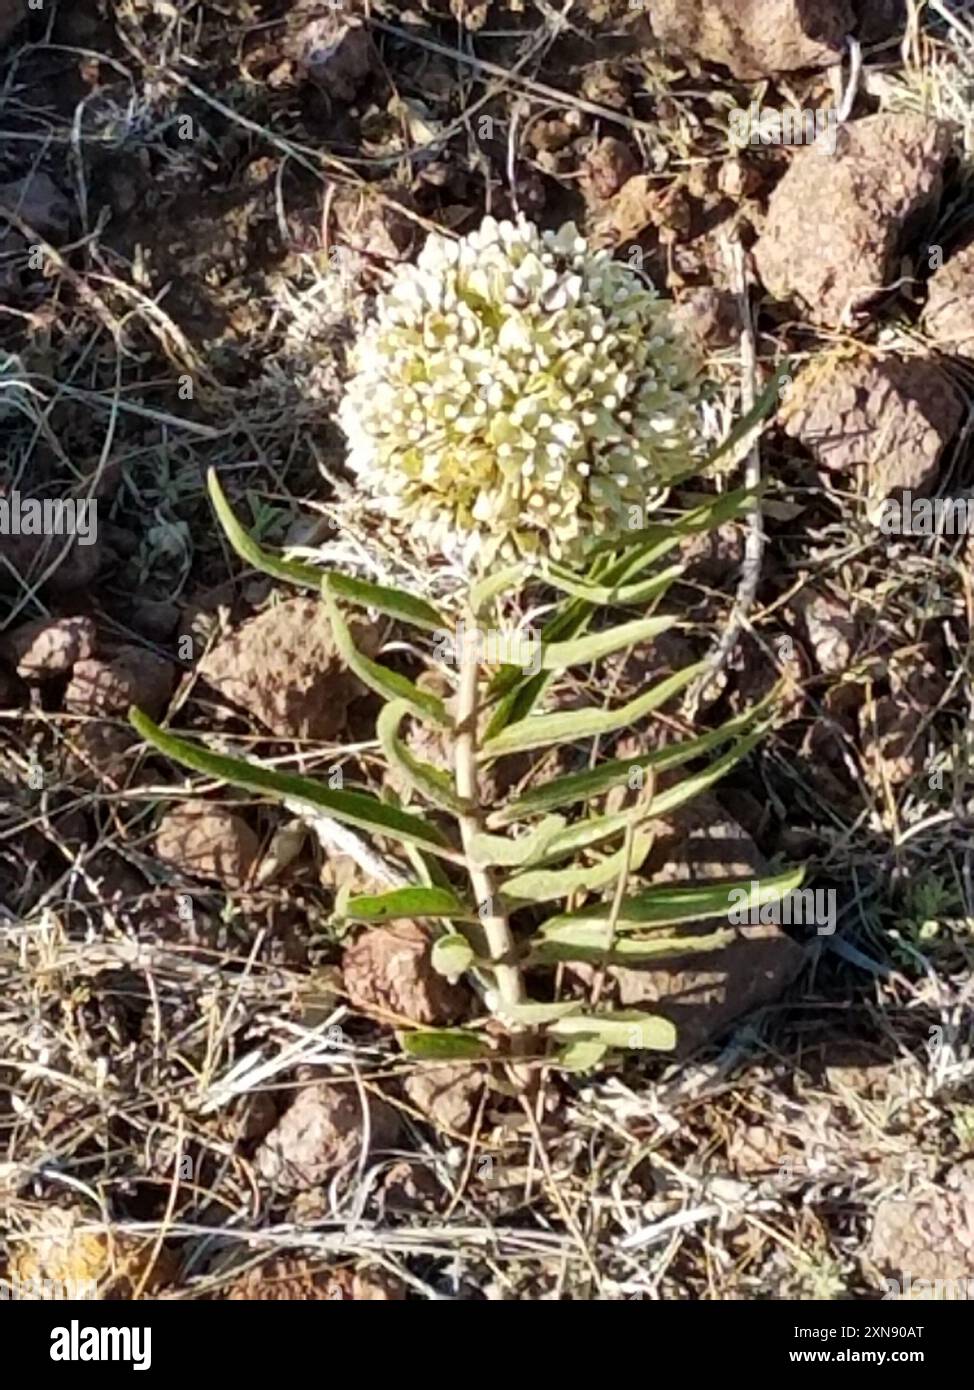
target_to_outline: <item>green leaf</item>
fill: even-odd
[[[431,604],[402,590],[329,571],[324,578],[324,588],[333,595],[356,606],[373,609],[406,624],[425,630],[438,632],[447,629],[446,619]]]
[[[289,561],[271,555],[260,546],[238,521],[222,489],[216,470],[210,467],[207,480],[210,498],[220,524],[231,546],[240,557],[253,568],[284,581],[320,591],[325,572],[320,568],[295,561]]]
[[[431,953],[431,961],[434,971],[452,981],[456,981],[473,965],[475,958],[473,949],[465,937],[458,933],[452,933],[435,940]]]
[[[352,920],[376,923],[424,917],[435,918],[452,918],[473,916],[451,890],[439,887],[423,887],[418,885],[396,889],[377,895],[360,895],[348,898],[344,905],[343,914]]]
[[[471,1060],[490,1056],[492,1048],[479,1034],[463,1029],[427,1029],[398,1033],[397,1037],[401,1047],[408,1055],[425,1060]]]
[[[580,1001],[575,1000],[553,1003],[535,1003],[503,1004],[498,1006],[498,1013],[506,1021],[529,1028],[545,1025],[575,1013],[583,1012],[585,1005]]]
[[[633,769],[650,770],[656,773],[672,770],[710,751],[747,728],[764,712],[770,696],[759,705],[708,733],[637,758],[621,760],[608,760],[592,769],[566,775],[534,788],[488,817],[488,824],[492,829],[526,819],[533,815],[603,795],[614,787],[628,785]],[[655,813],[659,803],[656,798],[653,808]],[[658,793],[661,798],[669,793]]]
[[[535,862],[565,826],[563,817],[552,816],[544,819],[531,834],[516,837],[510,836],[493,836],[480,832],[473,836],[471,849],[479,864],[485,866],[518,867],[529,862]]]
[[[419,688],[402,675],[366,657],[359,652],[337,605],[328,593],[324,593],[323,598],[330,620],[336,645],[346,664],[365,684],[388,700],[402,700],[416,716],[444,727],[452,727],[451,721],[442,701]]]
[[[208,473],[208,488],[214,510],[231,546],[242,559],[254,568],[276,578],[321,592],[323,587],[333,594],[357,606],[371,608],[404,622],[428,630],[437,630],[447,626],[443,617],[430,603],[397,589],[344,575],[318,567],[277,557],[264,550],[239,523],[222,489],[216,471],[211,468]]]
[[[404,776],[408,783],[435,805],[461,816],[468,808],[456,792],[449,774],[414,756],[397,736],[402,719],[412,712],[410,705],[404,700],[394,700],[385,706],[377,720],[377,735],[388,762]]]
[[[798,868],[761,880],[730,880],[679,886],[661,885],[622,900],[614,929],[617,934],[700,919],[728,917],[732,910],[746,911],[780,899],[800,886],[804,878],[804,868]],[[540,929],[540,937],[557,940],[561,928],[569,924],[599,924],[608,921],[614,909],[614,903],[603,903],[549,919]],[[739,902],[730,898],[730,893],[746,890],[746,898]]]
[[[707,954],[723,949],[735,939],[735,932],[727,927],[712,933],[690,936],[657,936],[649,938],[638,938],[614,933],[609,922],[594,923],[582,921],[565,923],[556,927],[534,946],[528,961],[528,965],[550,965],[571,961],[627,965],[631,966],[662,961],[689,954]]]
[[[593,1015],[573,1015],[550,1024],[547,1032],[556,1036],[581,1037],[611,1047],[627,1049],[669,1051],[676,1047],[677,1037],[675,1026],[668,1019],[634,1010]]]
[[[501,896],[509,902],[546,902],[559,899],[580,891],[595,891],[617,881],[626,868],[634,872],[641,866],[652,844],[652,837],[636,834],[630,851],[625,845],[615,854],[592,866],[586,867],[575,867],[559,870],[533,869],[514,876],[500,886]]]
[[[684,571],[684,565],[675,565],[647,579],[628,584],[600,584],[578,577],[553,566],[546,570],[541,577],[552,587],[596,606],[635,606],[659,597]],[[673,538],[669,549],[678,541]]]
[[[163,730],[137,708],[129,712],[129,721],[144,740],[175,761],[196,771],[248,790],[303,804],[340,822],[406,842],[411,842],[455,862],[462,862],[462,856],[448,846],[439,831],[422,819],[390,806],[368,793],[332,790],[311,779],[294,774],[279,772],[239,758],[214,753],[199,744],[175,736]]]
[[[697,797],[724,777],[755,748],[764,736],[767,728],[761,728],[741,740],[704,770],[689,777],[662,792],[654,800],[653,808],[654,814],[661,816],[669,813]]]
[[[555,713],[522,720],[510,725],[495,737],[487,740],[481,751],[481,758],[485,760],[505,755],[607,734],[631,725],[664,704],[688,685],[708,668],[708,662],[704,661],[695,664],[657,684],[648,691],[628,703],[613,710],[587,709]]]
[[[602,1062],[609,1050],[605,1044],[587,1038],[576,1038],[560,1048],[555,1059],[555,1065],[568,1072],[583,1073],[592,1071]]]
[[[487,575],[472,587],[469,598],[470,607],[475,616],[479,616],[487,604],[501,593],[516,591],[531,569],[524,561]]]
[[[613,815],[600,816],[580,821],[555,836],[525,863],[529,865],[549,864],[585,848],[589,848],[642,823],[650,816],[655,814],[655,808],[650,802]]]
[[[553,643],[543,647],[541,665],[545,671],[562,671],[574,666],[594,662],[616,652],[653,639],[673,627],[677,620],[673,615],[643,619],[624,624],[570,641]]]

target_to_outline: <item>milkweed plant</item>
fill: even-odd
[[[431,235],[416,263],[397,270],[353,353],[352,374],[339,413],[359,505],[379,513],[426,573],[442,562],[443,594],[418,593],[266,552],[238,523],[213,472],[208,483],[215,510],[232,546],[250,566],[319,593],[344,662],[384,703],[377,722],[378,746],[403,795],[335,787],[216,752],[170,734],[136,710],[131,721],[147,742],[191,769],[331,818],[397,857],[396,888],[339,899],[341,919],[367,926],[403,919],[431,924],[433,967],[451,979],[467,977],[483,1000],[491,1028],[410,1029],[398,1035],[407,1052],[422,1057],[538,1056],[569,1069],[591,1069],[611,1047],[670,1050],[677,1041],[672,1023],[650,1013],[530,995],[562,961],[596,965],[653,963],[726,944],[730,883],[630,887],[651,850],[649,826],[719,780],[755,747],[773,716],[773,698],[706,733],[628,758],[592,760],[592,740],[636,727],[707,673],[707,662],[694,663],[609,708],[549,709],[552,681],[575,667],[597,674],[602,661],[670,630],[680,614],[660,610],[679,575],[680,545],[746,513],[754,495],[745,489],[674,510],[675,487],[717,458],[700,458],[698,368],[672,325],[668,306],[635,269],[589,247],[572,224],[556,232],[489,218],[465,239]],[[413,679],[357,650],[346,616],[348,609],[369,609],[412,631],[413,647],[442,681],[445,636],[455,655],[453,699],[440,698],[435,680]],[[544,600],[547,616],[530,662],[505,661],[489,651],[483,634],[506,631],[531,596]],[[580,770],[510,779],[521,788],[489,801],[497,764],[553,749]],[[445,740],[451,755],[445,768],[417,757],[407,731],[417,722]],[[750,908],[776,900],[801,884],[800,869],[748,885]],[[716,453],[724,453],[758,425],[774,404],[774,391],[763,396]],[[680,923],[726,919],[713,933],[679,936]],[[694,771],[657,789],[658,777],[692,766]],[[623,808],[609,811],[605,799],[616,788]],[[653,524],[653,514],[665,500],[668,519]]]

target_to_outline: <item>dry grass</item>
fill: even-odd
[[[395,1089],[408,1069],[389,1030],[351,1011],[336,985],[331,897],[314,881],[272,882],[246,896],[182,880],[153,856],[150,831],[156,809],[190,789],[178,776],[145,779],[139,755],[115,782],[82,777],[68,759],[80,721],[43,703],[0,712],[0,1229],[11,1261],[55,1206],[73,1209],[87,1230],[111,1237],[102,1288],[111,1288],[131,1250],[167,1261],[166,1297],[217,1296],[241,1270],[274,1254],[311,1270],[349,1262],[395,1274],[414,1297],[794,1299],[878,1295],[862,1249],[876,1200],[969,1155],[974,1146],[972,794],[966,733],[972,717],[970,554],[964,541],[911,542],[892,554],[863,520],[861,498],[821,494],[789,457],[766,457],[770,503],[802,503],[805,515],[773,524],[769,544],[777,585],[763,585],[748,616],[749,639],[774,654],[784,607],[811,581],[832,591],[864,626],[857,680],[878,684],[891,659],[938,635],[949,679],[913,735],[924,759],[901,787],[867,774],[868,751],[833,722],[836,754],[849,776],[838,801],[801,745],[811,724],[832,719],[827,681],[810,680],[802,719],[782,728],[735,790],[766,798],[823,880],[847,889],[839,934],[810,943],[804,975],[788,996],[685,1064],[622,1060],[592,1079],[547,1079],[531,1119],[503,1093],[490,1094],[470,1135],[435,1130]],[[299,100],[248,75],[246,52],[264,30],[244,0],[220,6],[128,0],[111,25],[59,39],[67,5],[46,6],[47,41],[1,55],[0,183],[37,165],[74,193],[79,235],[57,251],[12,208],[0,215],[48,249],[47,270],[15,308],[0,304],[0,413],[16,485],[35,471],[69,495],[115,495],[105,512],[127,557],[94,596],[101,624],[131,638],[131,575],[146,599],[186,600],[234,581],[213,611],[208,641],[226,625],[231,604],[264,598],[229,556],[208,515],[202,479],[212,465],[272,542],[313,546],[368,575],[394,579],[404,562],[394,543],[355,513],[330,416],[341,388],[345,347],[385,272],[382,255],[361,253],[343,287],[329,268],[338,197],[381,178],[409,186],[430,155],[409,145],[364,156],[308,127]],[[661,124],[553,88],[569,42],[573,85],[594,58],[580,6],[529,8],[500,38],[447,29],[389,48],[400,28],[371,6],[399,96],[432,90],[416,55],[436,59],[448,82],[433,109],[440,147],[464,167],[471,216],[503,203],[506,157],[491,164],[473,136],[478,115],[492,114],[515,152],[529,120],[569,106],[628,134],[666,187],[725,160],[728,91],[658,59],[624,61],[645,86],[637,111],[665,95],[669,118]],[[299,1200],[273,1190],[255,1169],[248,1125],[268,1097],[278,1104],[310,1075],[400,1099],[401,1149]],[[908,52],[880,54],[864,88],[960,119],[970,155],[970,7],[916,9]],[[193,234],[214,238],[188,279],[189,297],[227,323],[213,331],[190,312],[164,238],[179,231],[174,198],[207,203]],[[374,745],[367,735],[351,748],[262,744],[265,758],[310,772],[350,757],[375,778]],[[194,703],[195,649],[173,708],[174,727],[216,725],[228,747],[248,742],[225,712]],[[736,408],[742,368],[733,351],[714,357],[710,430],[720,435]],[[392,1205],[385,1181],[398,1158],[427,1174],[428,1188],[412,1211]],[[785,325],[780,341],[758,336],[760,365],[824,346],[806,325]],[[95,63],[100,85],[73,106],[53,94],[50,77]],[[137,202],[121,237],[101,209],[120,196],[112,161],[136,180]],[[4,629],[49,611],[37,584],[7,593]],[[724,597],[702,587],[694,594],[699,636],[710,641],[724,618]],[[916,340],[915,329],[891,321],[874,346],[880,353]],[[253,180],[240,221],[207,212]],[[955,457],[944,486],[970,477],[969,446]],[[197,121],[198,139],[178,139],[182,115]],[[170,294],[147,272],[169,264]],[[185,894],[194,903],[191,932],[178,912]],[[408,209],[419,235],[437,219]],[[247,259],[258,232],[269,252]]]

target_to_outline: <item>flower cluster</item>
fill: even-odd
[[[354,372],[338,417],[350,443],[349,463],[364,491],[426,547],[483,566],[495,557],[538,554],[570,559],[584,541],[623,529],[632,506],[645,507],[647,497],[688,466],[694,439],[694,365],[674,336],[666,305],[632,268],[590,248],[572,223],[555,232],[487,217],[476,232],[459,241],[431,235],[415,266],[401,267],[355,351]]]

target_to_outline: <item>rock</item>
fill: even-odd
[[[582,184],[587,194],[596,202],[606,201],[614,196],[630,178],[638,174],[638,162],[631,148],[623,141],[615,137],[605,137],[597,142],[586,157],[582,172]]]
[[[701,0],[690,6],[683,0],[654,0],[650,13],[651,26],[662,45],[684,55],[727,66],[735,77],[750,80],[805,68],[825,67],[841,61],[844,37],[853,29],[854,15],[848,0],[816,0],[813,6],[805,0]]]
[[[852,0],[857,17],[857,36],[862,44],[867,45],[877,43],[901,33],[905,26],[907,18],[907,0]]]
[[[772,924],[738,926],[731,944],[709,953],[689,953],[652,967],[610,966],[606,976],[620,1007],[638,1007],[670,1019],[677,1027],[677,1055],[685,1055],[727,1029],[733,1019],[774,1001],[798,974],[804,952],[782,929]],[[652,875],[653,885],[666,882],[703,884],[710,880],[740,879],[744,885],[768,871],[753,841],[739,825],[729,819],[712,797],[703,796],[665,821],[649,823],[657,836],[643,875]],[[681,936],[706,936],[728,925],[713,919],[683,924],[671,930]],[[587,982],[591,980],[592,966],[571,966],[572,973]]]
[[[922,358],[836,359],[813,364],[799,375],[780,415],[788,434],[805,444],[819,465],[834,472],[865,466],[869,498],[877,502],[902,488],[921,493],[934,481],[943,449],[959,427],[965,410],[948,378],[936,363]]]
[[[344,952],[342,969],[345,988],[351,1003],[357,1008],[421,1025],[446,1026],[456,1022],[463,1016],[469,1002],[465,988],[450,983],[433,969],[430,956],[430,941],[425,932],[413,922],[405,921],[384,926],[368,928]]]
[[[132,646],[120,647],[111,657],[82,660],[75,665],[65,696],[65,709],[76,714],[125,717],[131,705],[137,706],[155,720],[164,713],[174,686],[176,673],[172,663],[147,650]]]
[[[155,850],[160,860],[189,875],[216,881],[229,888],[243,888],[250,882],[260,848],[258,837],[242,817],[219,803],[196,799],[167,810],[156,831]]]
[[[441,1065],[415,1071],[408,1076],[404,1084],[404,1090],[409,1101],[438,1128],[467,1135],[475,1117],[484,1085],[484,1077],[481,1071],[462,1065]]]
[[[555,153],[561,151],[570,144],[577,134],[577,130],[561,117],[536,120],[530,127],[527,137],[527,143],[540,153]]]
[[[752,251],[760,279],[776,299],[798,299],[814,321],[831,327],[844,326],[900,274],[895,262],[897,250],[915,229],[917,216],[940,198],[943,165],[951,147],[948,126],[911,114],[878,114],[848,124],[839,131],[834,155],[823,141],[796,149],[789,168],[771,195],[765,226]],[[814,249],[808,250],[809,228],[814,228]]]
[[[231,1301],[278,1301],[299,1302],[324,1300],[335,1301],[398,1301],[406,1298],[405,1288],[401,1282],[385,1270],[371,1269],[361,1271],[322,1269],[313,1266],[300,1256],[288,1255],[273,1258],[236,1279],[230,1286],[214,1295],[217,1299]]]
[[[320,1082],[302,1089],[276,1126],[257,1151],[254,1162],[260,1174],[283,1189],[304,1190],[324,1184],[340,1169],[356,1164],[361,1156],[363,1140],[362,1098],[355,1086]],[[399,1130],[398,1114],[385,1103],[368,1097],[368,1131],[370,1151],[390,1147],[395,1143]]]
[[[46,238],[65,236],[69,230],[72,210],[71,204],[50,177],[40,170],[20,179],[0,185],[0,203],[18,215],[33,231]]]
[[[403,1159],[391,1165],[383,1181],[382,1192],[384,1205],[394,1211],[434,1210],[439,1190],[438,1183],[428,1167],[421,1163]]]
[[[930,338],[940,349],[974,359],[974,241],[956,252],[934,273],[929,283],[927,304],[923,316],[923,327]]]
[[[165,1248],[155,1251],[155,1241],[142,1241],[116,1232],[110,1237],[88,1228],[98,1224],[101,1215],[96,1211],[89,1215],[77,1208],[47,1207],[37,1208],[35,1228],[19,1232],[18,1239],[10,1243],[9,1275],[23,1286],[48,1281],[64,1286],[67,1291],[63,1296],[72,1299],[91,1297],[129,1299],[144,1280],[144,1291],[149,1293],[174,1279],[177,1263]],[[25,1291],[17,1297],[30,1297]]]
[[[66,762],[67,773],[83,786],[94,787],[104,782],[110,789],[116,790],[127,784],[137,756],[139,741],[134,732],[100,720],[90,720],[72,729],[67,740],[69,752]]]
[[[344,245],[366,258],[397,262],[407,259],[415,248],[418,240],[417,223],[403,209],[411,210],[415,201],[409,191],[395,185],[380,187],[366,185],[353,188],[340,187],[332,204],[336,229]]]
[[[884,1277],[895,1279],[900,1286],[900,1296],[906,1298],[937,1297],[937,1292],[917,1281],[965,1281],[974,1277],[974,1173],[969,1160],[952,1170],[943,1186],[926,1185],[913,1196],[882,1198],[876,1206],[867,1249],[868,1258]]]
[[[33,682],[40,682],[67,675],[78,661],[89,659],[93,656],[96,638],[95,626],[90,618],[79,616],[53,620],[44,619],[24,625],[11,634],[3,645],[16,665],[18,674],[24,679]]]
[[[224,699],[246,711],[274,734],[283,738],[332,740],[345,728],[347,706],[364,692],[359,680],[346,668],[338,652],[325,608],[318,601],[299,598],[280,603],[249,621],[212,649],[199,664],[199,673]],[[379,635],[366,623],[354,619],[349,623],[358,648],[368,655],[375,655]]]
[[[318,85],[338,102],[351,102],[375,65],[375,52],[369,34],[360,16],[333,14],[305,20],[290,34],[286,44],[286,51],[296,62],[299,70]]]
[[[180,621],[181,611],[177,604],[164,600],[140,599],[133,608],[131,614],[131,626],[149,640],[156,642],[165,642],[171,637]]]
[[[0,589],[10,587],[11,581],[7,569],[7,562],[24,582],[40,586],[42,592],[71,599],[92,585],[104,562],[104,548],[99,538],[90,543],[82,544],[72,536],[29,536],[4,537],[4,565],[0,566]]]
[[[5,42],[23,20],[26,14],[26,7],[25,0],[0,0],[0,43]]]
[[[692,289],[683,294],[670,313],[676,328],[702,349],[718,349],[736,345],[740,339],[741,321],[735,296],[731,292],[706,286]]]
[[[799,614],[820,670],[826,674],[840,674],[848,670],[856,643],[856,625],[848,607],[830,594],[805,590],[795,597],[795,609]]]

